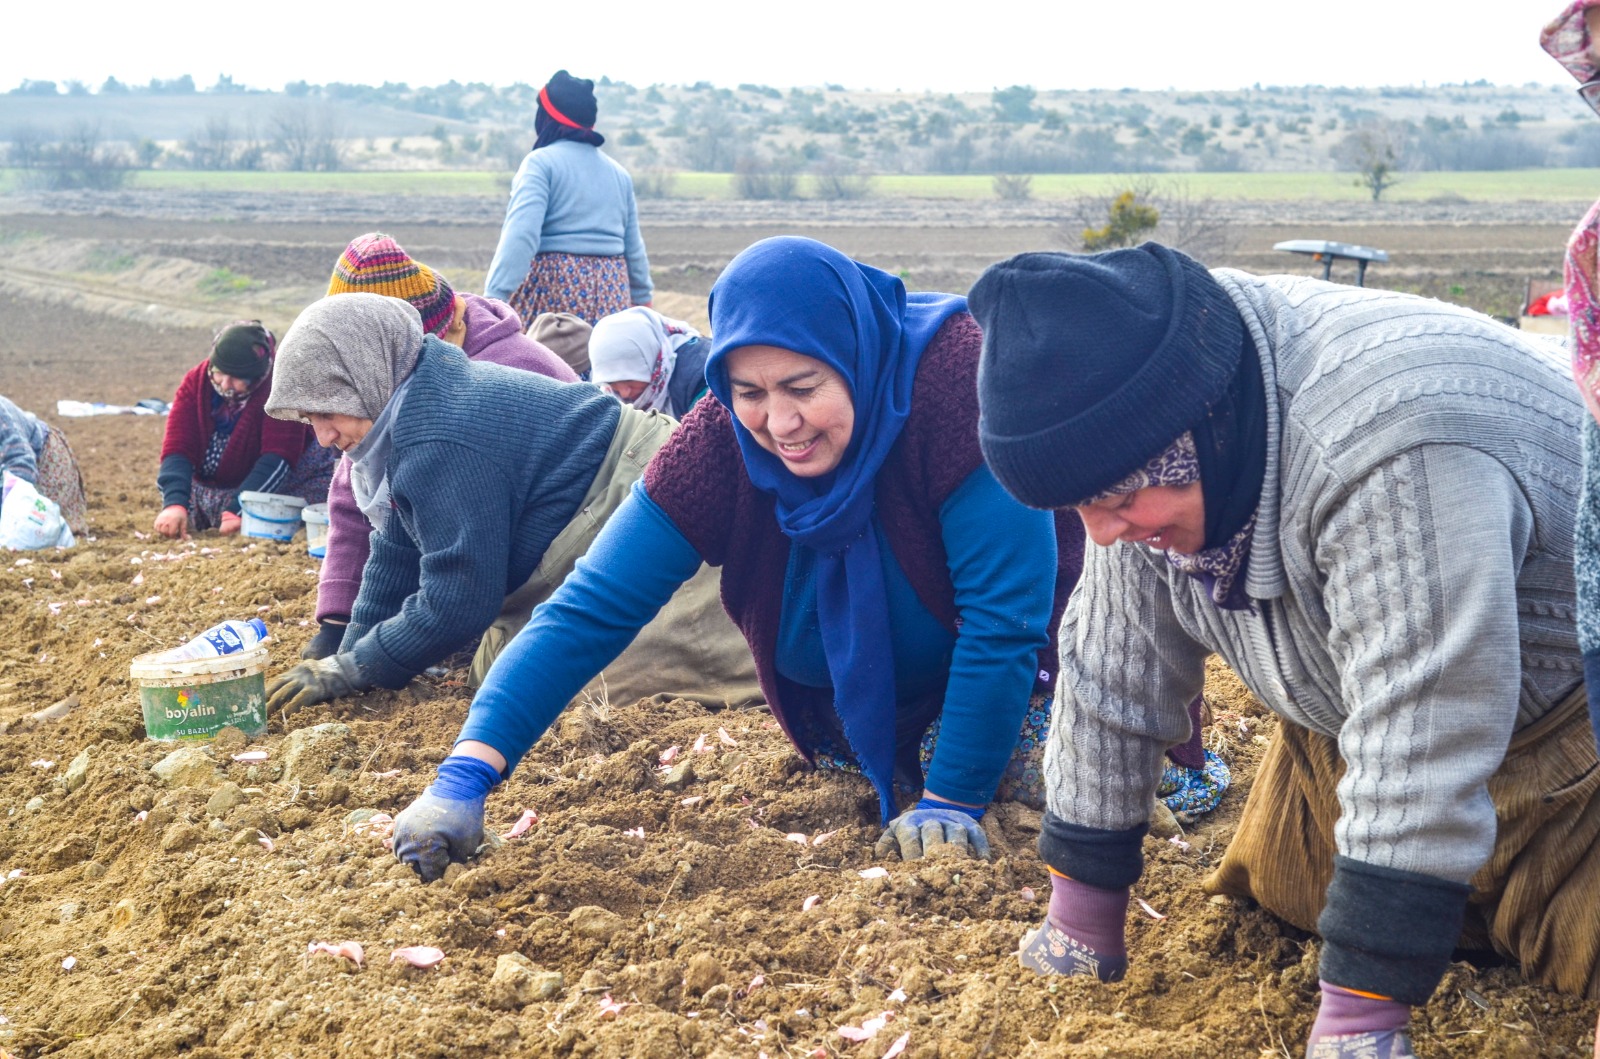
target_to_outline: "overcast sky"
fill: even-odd
[[[1567,0],[1477,0],[1452,6],[1423,0],[1214,0],[1204,3],[1163,0],[974,0],[963,5],[934,0],[818,0],[779,4],[748,0],[531,0],[491,3],[371,3],[321,0],[107,2],[103,0],[15,0],[7,14],[0,91],[27,79],[84,81],[96,89],[109,74],[134,85],[189,74],[204,88],[225,73],[251,88],[280,88],[286,81],[433,84],[455,81],[542,83],[555,68],[642,85],[706,80],[723,87],[750,81],[779,87],[837,85],[885,90],[984,91],[1021,83],[1042,89],[1216,89],[1313,83],[1356,86],[1439,84],[1482,79],[1501,84],[1571,81],[1537,45],[1539,29]]]

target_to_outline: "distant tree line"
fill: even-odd
[[[1377,172],[1378,195],[1405,171],[1600,165],[1600,127],[1541,128],[1540,99],[1483,84],[1370,90],[1296,86],[1207,93],[1043,93],[1028,85],[999,86],[985,97],[929,93],[888,98],[848,93],[838,87],[781,90],[757,84],[638,87],[601,76],[596,83],[606,147],[641,175],[645,194],[671,194],[671,174],[681,171],[733,173],[738,194],[775,199],[804,193],[846,199],[870,193],[874,176],[897,173],[980,174],[1009,178],[995,183],[996,195],[1016,200],[1032,194],[1024,176],[1040,173],[1164,173],[1342,167],[1358,174]],[[276,98],[282,104],[258,127],[234,117],[207,118],[180,140],[155,143],[132,134],[98,137],[93,155],[107,171],[148,166],[229,169],[325,170],[382,164],[384,155],[420,155],[432,165],[511,170],[527,151],[538,88],[525,82],[504,86],[452,81],[433,86],[290,82]],[[132,86],[110,77],[92,91],[84,82],[23,81],[11,94],[44,97],[139,94],[172,96],[256,93],[225,75],[201,89],[188,74]],[[11,129],[8,163],[29,170],[76,171],[84,155],[82,128]],[[432,137],[377,137],[361,132],[364,106],[438,118]],[[1414,99],[1451,105],[1453,116],[1396,122],[1382,117],[1393,101]],[[1470,123],[1458,116],[1469,104],[1492,116]],[[1535,100],[1500,106],[1495,99]]]

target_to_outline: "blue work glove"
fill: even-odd
[[[978,822],[986,810],[923,798],[911,809],[892,820],[876,843],[874,854],[878,857],[885,857],[897,847],[902,860],[918,859],[940,846],[948,845],[985,860],[990,852],[986,836]]]
[[[484,804],[487,794],[503,779],[497,769],[480,759],[464,755],[450,755],[440,765],[435,781],[404,810],[395,821],[393,850],[396,858],[415,869],[425,883],[440,878],[451,862],[464,862],[474,854],[483,841]]]
[[[1347,989],[1322,981],[1320,1006],[1307,1046],[1307,1059],[1415,1059],[1408,1032],[1410,1008],[1404,1003]]]

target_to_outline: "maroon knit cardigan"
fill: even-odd
[[[216,471],[208,483],[223,488],[232,488],[246,479],[262,453],[278,455],[294,466],[315,437],[308,425],[268,417],[263,410],[271,391],[271,378],[251,395],[228,441]],[[208,378],[210,363],[208,359],[189,371],[180,384],[172,403],[166,425],[161,458],[176,454],[190,458],[197,476],[201,473],[202,462],[215,425],[211,410],[213,389]]]
[[[755,488],[745,470],[728,409],[710,395],[697,403],[645,470],[645,489],[710,566],[722,566],[721,591],[724,606],[751,646],[760,685],[776,720],[799,750],[809,757],[811,750],[797,739],[778,694],[775,660],[784,584],[791,543],[778,526],[774,497]],[[924,607],[952,633],[957,633],[959,618],[938,516],[943,501],[983,462],[979,446],[976,375],[983,335],[971,315],[962,312],[947,319],[923,353],[913,384],[910,415],[876,479],[876,512],[894,555]],[[1076,513],[1068,510],[1055,513],[1058,554],[1049,644],[1038,652],[1039,682],[1052,686],[1059,663],[1055,641],[1062,611],[1083,567],[1084,529]]]

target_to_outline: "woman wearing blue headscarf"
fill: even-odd
[[[1080,569],[1084,534],[1077,518],[1028,509],[1008,496],[983,465],[977,434],[976,368],[983,339],[960,296],[906,292],[900,280],[815,241],[785,237],[758,242],[733,259],[710,294],[713,347],[705,369],[714,400],[697,404],[571,575],[500,657],[476,697],[459,740],[434,783],[397,820],[394,852],[430,880],[480,845],[484,798],[541,735],[579,688],[621,650],[702,561],[722,567],[722,601],[749,643],[771,712],[802,755],[814,765],[859,770],[872,783],[886,827],[877,852],[912,858],[943,842],[988,852],[979,820],[996,795],[1038,802],[1038,759],[1055,667],[1053,631]]]

